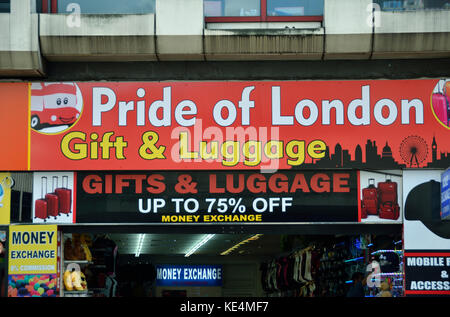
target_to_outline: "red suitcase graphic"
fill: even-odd
[[[68,217],[71,210],[71,189],[68,188],[68,176],[63,176],[62,187],[63,188],[58,188],[54,191],[58,197],[59,205],[59,212],[67,215]]]
[[[45,195],[45,199],[47,202],[47,214],[49,217],[52,216],[56,219],[56,218],[59,214],[59,210],[58,197],[56,194],[55,190],[57,186],[58,182],[58,178],[55,176],[53,176],[52,181],[52,193],[48,193]]]
[[[448,126],[449,126],[450,122],[449,121],[450,117],[449,115],[450,105],[450,101],[447,95],[436,93],[432,95],[432,101],[433,109],[436,115],[440,121]]]
[[[396,220],[399,216],[399,209],[397,191],[397,182],[392,182],[390,178],[387,178],[385,182],[378,183],[378,193],[380,206],[379,209],[379,216],[380,218]]]
[[[42,176],[41,181],[41,198],[36,200],[35,203],[35,218],[43,219],[45,223],[47,216],[47,212],[48,204],[46,200],[45,201],[45,197],[47,190],[47,178]]]
[[[379,217],[385,219],[397,220],[399,217],[399,206],[398,204],[394,204],[390,202],[387,202],[380,206]]]
[[[450,98],[450,81],[447,81],[444,86],[444,93],[446,94],[447,98]]]
[[[364,188],[362,191],[362,203],[361,214],[362,218],[366,218],[368,214],[369,215],[377,215],[378,213],[378,194],[377,189],[375,186],[375,180],[372,178],[368,180],[369,184],[368,187]]]

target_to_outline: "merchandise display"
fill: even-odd
[[[117,257],[117,245],[106,235],[101,235],[93,238],[88,234],[78,234],[74,233],[65,235],[64,244],[64,259],[62,266],[64,273],[62,278],[64,286],[62,296],[67,297],[79,296],[108,297],[114,296],[117,285],[115,278],[115,273]]]
[[[403,296],[403,268],[402,259],[403,255],[401,248],[392,250],[376,249],[378,237],[371,235],[363,235],[354,237],[341,237],[332,244],[328,243],[317,243],[300,250],[294,251],[288,255],[279,257],[260,264],[262,288],[268,297],[345,297],[355,282],[351,279],[359,273],[361,277],[361,288],[365,297],[394,297]],[[391,245],[398,247],[392,240]]]
[[[263,257],[264,261],[258,262],[260,273],[258,283],[265,297],[403,297],[403,259],[402,242],[399,235],[380,235],[365,234],[352,236],[342,235],[320,235],[316,236],[284,235],[278,236],[282,253],[275,257]],[[61,297],[99,297],[158,296],[164,289],[157,290],[156,269],[149,258],[141,260],[134,259],[125,253],[119,262],[118,245],[106,234],[96,235],[73,233],[63,235],[63,259],[61,263]],[[122,246],[122,240],[117,241]],[[233,270],[226,273],[233,274]]]
[[[398,220],[400,208],[398,201],[398,184],[387,177],[384,182],[379,182],[375,187],[375,180],[370,177],[368,186],[362,190],[361,213],[361,218],[366,218],[371,215],[375,215],[382,219]]]

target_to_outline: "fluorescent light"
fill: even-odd
[[[230,253],[234,250],[238,248],[242,245],[251,241],[253,241],[259,239],[260,236],[262,236],[262,234],[257,234],[253,236],[238,243],[227,250],[221,253],[220,255],[226,255]]]
[[[192,254],[198,249],[212,238],[216,235],[214,234],[208,234],[204,236],[202,240],[192,247],[185,255],[185,257],[189,257]]]
[[[135,255],[135,257],[139,257],[142,249],[143,243],[145,238],[145,234],[140,234],[136,250]]]

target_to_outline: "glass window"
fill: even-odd
[[[373,2],[379,5],[382,11],[395,11],[412,10],[435,9],[450,9],[450,0],[390,0],[374,0]]]
[[[260,0],[204,0],[204,13],[206,17],[243,17],[260,16]]]
[[[68,8],[69,4],[75,4],[79,5],[81,14],[136,14],[155,13],[155,0],[103,0],[58,0],[58,4],[57,13],[68,13],[72,12],[71,6]]]
[[[267,0],[267,16],[323,16],[324,4],[323,0]]]
[[[10,0],[0,0],[0,13],[10,13]]]

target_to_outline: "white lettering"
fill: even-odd
[[[92,120],[92,126],[102,126],[102,113],[110,111],[114,106],[116,102],[116,96],[113,90],[109,88],[101,87],[94,87],[92,91],[92,111],[93,115]],[[107,97],[107,103],[102,103],[102,99],[103,95]]]

